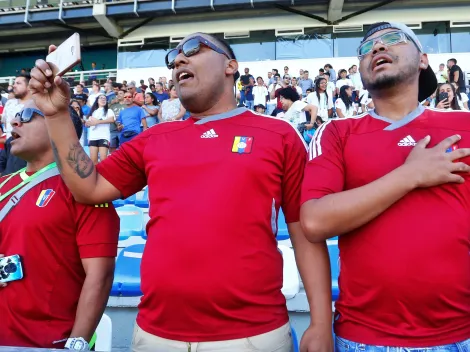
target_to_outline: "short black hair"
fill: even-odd
[[[323,75],[326,75],[330,77],[332,75],[328,72],[324,72]]]
[[[455,64],[457,64],[457,60],[454,58],[452,58],[447,61],[451,61]]]
[[[274,74],[275,77],[279,77],[280,78],[281,77],[279,73]]]
[[[300,97],[296,90],[292,89],[291,87],[287,87],[280,90],[278,94],[284,98],[285,99],[290,100],[293,102],[300,100]]]
[[[28,73],[22,73],[24,74],[20,74],[15,77],[17,78],[21,77],[25,79],[27,85],[28,83],[29,85],[29,82],[31,78],[30,74]]]
[[[69,110],[70,116],[72,120],[78,139],[80,139],[82,135],[83,130],[83,126],[82,121],[80,117],[77,113],[73,108],[69,106]]]
[[[326,71],[322,68],[320,68],[319,71],[320,72],[324,73]]]
[[[332,66],[332,65],[327,63],[327,64],[324,65],[324,67],[328,67],[330,69],[334,68]]]
[[[263,80],[264,79],[260,76],[258,76],[256,80],[261,79]]]

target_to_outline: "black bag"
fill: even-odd
[[[125,138],[129,138],[134,136],[137,135],[137,132],[133,131],[124,131],[126,132],[122,132],[123,137]]]

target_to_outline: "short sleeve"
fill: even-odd
[[[340,89],[341,83],[342,83],[341,80],[338,80],[336,83],[336,88]]]
[[[125,198],[143,189],[147,183],[147,179],[145,171],[145,164],[143,156],[146,145],[149,137],[149,133],[143,132],[132,140],[121,145],[120,148],[103,161],[97,164],[97,171],[109,182],[120,191],[121,195]]]
[[[346,107],[344,103],[341,98],[338,98],[335,103],[335,105],[337,109],[340,108],[344,115],[346,112]]]
[[[291,127],[291,132],[284,137],[284,175],[282,181],[282,199],[281,206],[287,223],[299,222],[300,208],[301,187],[307,152],[306,144],[295,128]]]
[[[307,103],[318,107],[319,106],[318,99],[316,95],[316,93],[309,93],[307,96]]]
[[[106,203],[98,205],[86,205],[77,203],[72,200],[75,208],[75,220],[77,225],[76,240],[78,245],[80,257],[83,258],[109,257],[115,257],[117,254],[117,250],[120,226],[120,221],[118,216],[112,203]]]
[[[309,151],[309,160],[306,166],[302,188],[302,195],[301,204],[312,199],[319,199],[326,195],[343,191],[344,187],[343,141],[337,130],[336,125],[332,119],[330,121],[322,125],[316,132],[310,144]]]

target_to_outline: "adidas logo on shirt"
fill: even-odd
[[[212,130],[207,131],[201,135],[201,138],[217,138],[218,136],[216,132],[215,133],[214,129],[210,129]]]
[[[401,140],[400,141],[398,144],[398,146],[416,146],[417,143],[415,141],[409,134],[408,136]]]

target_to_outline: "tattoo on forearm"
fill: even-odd
[[[67,157],[67,161],[69,165],[79,177],[83,179],[89,177],[92,173],[94,169],[94,164],[85,152],[79,142],[71,144],[69,148],[69,152]]]

